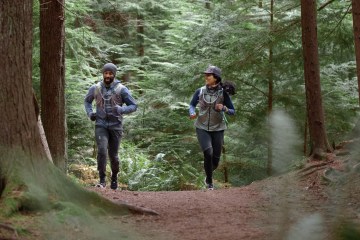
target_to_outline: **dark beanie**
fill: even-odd
[[[103,74],[105,71],[111,71],[114,75],[115,76],[116,76],[117,66],[112,63],[107,63],[103,66],[102,71]]]

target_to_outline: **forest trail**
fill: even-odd
[[[206,190],[192,191],[164,192],[142,192],[120,191],[113,191],[109,189],[96,189],[99,193],[108,198],[117,201],[122,201],[137,206],[149,208],[159,213],[159,216],[129,215],[127,219],[136,226],[135,230],[145,233],[144,239],[264,239],[263,230],[257,226],[257,220],[262,218],[259,213],[265,212],[266,206],[259,203],[266,202],[260,191],[252,186],[240,188],[222,189],[211,191]]]
[[[108,188],[87,187],[89,189],[117,203],[124,203],[153,210],[159,215],[147,215],[131,213],[126,215],[101,214],[92,216],[85,210],[92,206],[85,202],[80,208],[70,203],[63,203],[63,208],[57,208],[47,212],[23,212],[22,217],[15,217],[8,220],[4,219],[0,220],[4,224],[22,229],[21,239],[31,240],[48,239],[85,240],[93,239],[164,240],[227,240],[252,239],[256,240],[265,239],[301,239],[314,240],[327,239],[336,240],[349,238],[334,238],[335,234],[341,229],[346,229],[342,223],[352,222],[360,225],[360,164],[357,155],[345,154],[340,157],[330,153],[325,161],[308,163],[300,169],[281,175],[254,182],[247,186],[208,190],[147,192],[141,192],[122,190],[115,191]],[[0,226],[0,240],[5,238],[12,232]]]
[[[110,189],[90,188],[100,194],[114,201],[123,202],[141,207],[149,208],[159,213],[159,216],[141,215],[130,215],[118,218],[119,224],[128,223],[135,228],[136,232],[143,233],[143,239],[180,239],[185,240],[192,239],[196,240],[209,239],[287,239],[283,236],[289,236],[298,230],[294,227],[297,223],[302,224],[300,220],[308,218],[310,222],[314,222],[321,215],[323,219],[324,228],[330,227],[327,221],[329,207],[328,203],[331,199],[327,192],[327,186],[321,183],[321,176],[324,170],[323,166],[316,172],[316,168],[310,168],[308,174],[298,171],[252,183],[248,186],[224,189],[189,191],[167,192],[146,192],[114,191]],[[324,168],[337,169],[341,164],[337,161],[331,160]],[[317,239],[328,239],[331,229],[325,229]],[[331,208],[330,212],[334,213],[343,207],[338,207],[337,209]],[[308,231],[299,231],[303,234],[315,234]],[[306,235],[297,239],[306,239]]]

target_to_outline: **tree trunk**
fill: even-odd
[[[2,76],[0,92],[0,105],[2,112],[0,115],[0,121],[2,124],[0,134],[0,146],[7,148],[19,148],[29,153],[33,156],[44,154],[41,144],[40,134],[38,130],[36,112],[33,101],[32,78],[32,16],[28,13],[32,11],[32,1],[14,0],[3,0],[0,5],[0,56],[0,75]]]
[[[12,198],[8,201],[0,201],[0,214],[8,215],[20,209],[40,210],[48,210],[51,206],[56,207],[55,201],[59,198],[60,202],[70,201],[81,207],[87,206],[89,212],[94,211],[94,206],[102,209],[111,214],[121,214],[131,212],[150,214],[158,214],[151,210],[126,204],[116,203],[102,197],[97,194],[82,189],[51,164],[48,163],[41,141],[34,104],[32,85],[32,21],[33,0],[3,0],[0,5],[0,73],[2,77],[2,85],[0,89],[0,107],[3,111],[0,115],[1,128],[0,133],[0,198]],[[29,194],[23,193],[29,188],[33,190]],[[96,214],[101,212],[95,209]]]
[[[224,171],[224,182],[227,183],[229,182],[229,176],[228,163],[226,159],[226,149],[224,145],[222,147],[223,160],[223,164],[221,164],[225,167],[223,167]]]
[[[331,147],[328,142],[325,127],[324,113],[322,101],[319,64],[318,53],[317,30],[316,1],[314,0],[301,0],[301,14],[302,36],[302,40],[304,63],[304,71],[306,94],[308,117],[308,122],[311,144],[313,147],[311,154],[314,159],[322,159],[326,151],[327,152],[332,151]]]
[[[304,133],[303,152],[305,157],[307,154],[307,145],[308,141],[307,143],[308,135],[308,122],[307,124],[308,118],[306,114],[305,118],[304,129]]]
[[[273,48],[272,43],[270,43],[269,48],[269,62],[268,81],[268,110],[267,108],[268,114],[268,120],[269,121],[273,108],[273,70],[272,66],[273,62]],[[267,174],[270,176],[272,173],[272,138],[270,128],[270,124],[268,121],[268,128],[269,126],[268,147],[268,157]],[[274,0],[271,0],[270,9],[270,34],[272,34],[274,18]],[[260,2],[259,5],[260,7]]]
[[[143,57],[144,55],[144,19],[143,15],[139,14],[137,16],[137,30],[138,48],[138,56]]]
[[[66,168],[67,149],[66,144],[66,134],[65,101],[65,68],[64,45],[64,7],[63,9],[64,0],[40,0],[41,5],[40,16],[40,61],[41,93],[41,118],[49,147],[54,163],[58,167],[64,171]]]
[[[264,1],[260,0],[258,4],[258,7],[261,8],[263,7],[263,2]]]
[[[2,77],[0,92],[0,107],[3,111],[0,115],[0,121],[2,124],[0,132],[0,156],[4,156],[10,151],[14,149],[26,152],[31,161],[37,161],[39,156],[46,156],[42,147],[40,135],[38,130],[36,110],[34,106],[32,84],[32,13],[32,1],[14,0],[3,0],[0,5],[0,57],[0,74]],[[0,158],[0,197],[2,191],[5,187],[7,182],[4,170],[4,166],[12,163],[13,159],[9,158]]]
[[[352,5],[353,25],[354,38],[355,48],[356,60],[357,72],[358,87],[359,101],[359,105],[360,103],[360,4],[359,0],[352,0]]]
[[[205,0],[205,8],[207,9],[211,9],[211,4],[210,0]]]
[[[37,123],[41,139],[42,145],[48,159],[51,163],[53,163],[50,151],[48,145],[42,122],[40,116],[40,110],[36,96],[34,90],[33,93],[33,101],[36,115],[37,121]]]

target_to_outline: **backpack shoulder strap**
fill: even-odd
[[[219,91],[218,89],[218,96],[221,96],[222,98],[224,91],[222,87]]]
[[[199,98],[201,96],[206,89],[206,86],[202,86],[200,89],[199,94]]]
[[[120,93],[121,89],[125,87],[123,84],[119,83],[115,86],[114,91],[116,93]]]
[[[101,82],[98,82],[95,86],[95,94],[94,92],[95,99],[97,95],[100,94],[101,94],[101,90],[102,86],[101,87]]]

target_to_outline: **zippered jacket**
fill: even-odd
[[[119,80],[115,79],[108,88],[105,85],[102,81],[90,87],[86,96],[85,95],[84,104],[86,112],[89,118],[93,112],[93,108],[92,104],[95,99],[96,105],[96,120],[95,125],[98,126],[111,129],[122,129],[123,115],[131,113],[137,111],[137,105],[126,86],[122,85]]]

